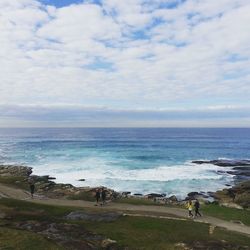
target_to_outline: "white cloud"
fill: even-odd
[[[232,106],[218,106],[204,107],[193,109],[187,109],[183,108],[177,109],[132,109],[118,109],[94,106],[72,105],[59,104],[55,105],[37,105],[33,104],[27,105],[2,105],[0,107],[0,127],[4,127],[7,121],[12,121],[11,127],[19,127],[20,123],[13,123],[13,121],[21,121],[21,126],[24,124],[27,126],[46,126],[50,125],[69,126],[98,126],[96,127],[115,126],[179,126],[183,127],[188,126],[206,126],[206,123],[215,127],[225,126],[230,120],[231,126],[245,127],[250,121],[250,107]]]
[[[192,108],[198,105],[250,105],[247,97],[250,93],[250,34],[248,26],[250,22],[250,3],[246,0],[188,0],[183,3],[179,1],[143,0],[120,1],[116,0],[104,0],[102,5],[87,3],[75,4],[61,8],[46,6],[35,0],[1,0],[0,8],[0,99],[3,104],[25,104],[54,105],[58,103],[90,105],[102,105],[112,108],[125,108],[136,109],[141,107],[154,108],[180,107],[186,105]],[[166,8],[169,3],[172,8]],[[173,2],[179,3],[174,7]]]

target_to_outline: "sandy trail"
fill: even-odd
[[[145,216],[163,218],[179,219],[173,217],[179,217],[179,218],[187,220],[187,212],[185,209],[175,208],[163,206],[135,205],[120,203],[109,203],[102,207],[95,207],[93,202],[78,200],[52,199],[40,196],[35,195],[35,199],[31,199],[29,193],[23,190],[15,188],[0,184],[0,197],[6,197],[29,201],[32,202],[41,204],[54,205],[68,206],[82,208],[89,208],[101,211],[102,210],[109,210],[122,212],[131,216]],[[250,237],[250,227],[245,225],[238,224],[231,222],[222,220],[214,217],[208,216],[204,216],[193,220],[196,222],[202,222],[210,224],[218,227],[222,227],[228,230],[246,234]]]

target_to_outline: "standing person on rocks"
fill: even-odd
[[[95,198],[96,198],[96,202],[95,206],[98,206],[101,194],[100,191],[100,189],[96,189]]]
[[[199,199],[196,199],[194,204],[195,210],[195,217],[197,217],[199,215],[201,218],[201,215],[199,211],[200,205],[200,204],[198,200]]]
[[[30,192],[32,200],[34,197],[35,186],[35,182],[34,178],[30,177],[29,176],[28,181],[30,188]]]
[[[188,216],[193,218],[194,217],[192,212],[193,208],[192,200],[190,199],[187,204],[188,212]]]
[[[102,202],[102,205],[106,204],[106,191],[103,187],[101,193]]]

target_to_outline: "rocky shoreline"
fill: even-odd
[[[220,159],[218,160],[200,160],[192,161],[192,163],[199,164],[199,165],[204,164],[210,164],[222,167],[220,171],[219,169],[219,173],[224,174],[229,174],[234,176],[234,182],[237,183],[248,180],[250,179],[250,160],[234,160]]]
[[[137,198],[151,200],[157,203],[165,204],[182,205],[189,199],[198,199],[205,203],[213,202],[228,206],[239,208],[250,208],[250,160],[233,161],[231,160],[215,160],[211,161],[192,161],[196,164],[212,164],[220,166],[226,169],[220,170],[221,174],[225,174],[225,173],[234,175],[235,185],[231,187],[215,192],[204,193],[202,192],[189,192],[184,200],[178,200],[175,195],[168,197],[164,194],[151,193],[146,195],[138,194],[132,194],[129,192],[117,192],[114,190],[107,188],[107,199],[110,200],[124,198]],[[54,182],[54,178],[48,175],[42,176],[33,175],[31,167],[12,165],[0,165],[0,177],[3,182],[10,181],[16,186],[29,190],[28,179],[31,175],[35,183],[36,190],[36,194],[50,198],[55,198],[79,200],[85,200],[94,201],[95,189],[101,187],[76,187],[70,184],[63,184]]]

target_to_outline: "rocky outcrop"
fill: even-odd
[[[42,195],[51,198],[58,198],[86,200],[93,201],[95,200],[94,195],[95,197],[96,186],[95,188],[85,187],[74,187],[73,185],[69,184],[56,183],[53,181],[55,178],[48,175],[40,176],[32,175],[32,167],[21,166],[5,165],[0,165],[0,177],[1,177],[7,180],[8,178],[8,184],[12,184],[21,188],[29,189],[28,178],[32,178],[35,184],[35,194]],[[107,200],[118,196],[119,194],[113,190],[106,188],[106,192]],[[100,189],[102,187],[96,187]],[[13,181],[13,183],[10,182]]]
[[[223,167],[228,167],[245,166],[250,166],[250,160],[231,160],[223,159],[219,159],[217,160],[200,160],[192,161],[192,163],[199,164],[211,164]]]
[[[19,176],[24,177],[28,177],[32,172],[32,168],[30,167],[25,166],[9,165],[0,165],[0,176],[4,177]]]
[[[232,188],[220,190],[214,193],[210,193],[211,197],[212,196],[221,203],[224,204],[228,204],[228,206],[232,206],[232,203],[235,203],[239,205],[244,208],[250,208],[250,181],[246,181],[233,186]]]
[[[81,211],[74,211],[72,212],[66,216],[66,219],[71,220],[81,220],[88,221],[105,222],[111,222],[116,220],[121,217],[122,217],[122,214],[120,213],[111,212],[107,213],[99,213],[97,214],[93,213],[89,213]]]
[[[59,245],[66,249],[84,250],[111,249],[122,249],[118,248],[116,242],[101,235],[98,235],[86,230],[82,226],[73,224],[61,223],[53,223],[42,221],[44,222],[32,221],[25,221],[21,222],[14,223],[10,226],[14,228],[35,232],[55,242]]]
[[[218,171],[218,173],[223,174],[229,174],[234,176],[235,183],[240,183],[238,182],[246,181],[250,179],[250,160],[224,160],[218,159],[220,160],[207,160],[209,161],[204,160],[192,161],[192,163],[199,164],[211,164],[223,167],[222,169]],[[231,169],[227,169],[227,167],[229,168]]]
[[[166,194],[151,193],[149,194],[148,194],[145,196],[149,199],[162,198],[166,196]]]

